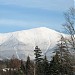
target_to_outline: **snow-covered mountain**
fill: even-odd
[[[8,33],[6,33],[0,34],[0,58],[4,59],[8,58],[6,59],[10,59],[14,54],[17,58],[25,60],[26,59],[28,55],[32,58],[30,59],[34,59],[34,52],[35,46],[37,46],[41,49],[43,54],[46,54],[48,58],[52,58],[50,57],[54,54],[52,53],[53,51],[54,46],[55,47],[59,40],[60,40],[62,34],[65,38],[66,36],[66,35],[55,31],[51,29],[44,27],[39,27],[41,28],[36,28],[32,29],[19,31]]]

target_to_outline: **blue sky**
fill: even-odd
[[[34,28],[39,27],[47,27],[55,30],[62,31],[62,25],[65,21],[63,13],[69,9],[70,8],[74,6],[74,0],[0,0],[0,32],[2,33],[7,32],[11,32],[21,30]]]

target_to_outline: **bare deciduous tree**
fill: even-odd
[[[64,13],[66,22],[65,21],[65,25],[64,23],[63,25],[65,29],[68,33],[69,35],[70,33],[70,39],[68,39],[69,42],[72,47],[72,49],[74,49],[75,51],[75,35],[74,37],[75,33],[75,23],[74,25],[75,19],[75,9],[74,8],[70,8],[69,11],[68,11]]]

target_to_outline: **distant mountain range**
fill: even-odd
[[[5,33],[1,34],[0,32],[0,59],[10,59],[13,55],[18,58],[21,59],[26,60],[26,59],[28,55],[32,58],[30,59],[34,59],[35,55],[34,57],[34,52],[35,46],[37,46],[42,50],[42,54],[45,55],[46,54],[49,60],[53,54],[54,49],[53,49],[56,45],[60,39],[62,34],[64,37],[67,37],[67,35],[56,31],[45,27],[39,27],[41,28],[36,28],[32,29],[19,31],[9,33]]]

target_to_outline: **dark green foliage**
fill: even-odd
[[[21,72],[22,70],[24,74],[26,70],[26,68],[24,62],[25,64],[25,62],[21,60],[21,68],[20,66]]]
[[[50,75],[50,67],[49,62],[46,57],[46,54],[45,56],[42,63],[43,63],[42,67],[43,71],[42,70],[43,74],[44,75]]]
[[[58,53],[56,53],[56,54],[52,59],[50,63],[50,71],[51,75],[59,75],[60,73],[60,59]]]
[[[34,69],[33,62],[31,61],[29,56],[27,57],[26,66],[26,75],[33,75],[34,71],[33,73],[34,70],[32,69]]]
[[[71,57],[72,57],[69,52],[70,51],[65,51],[63,55],[63,59],[64,59],[62,64],[61,62],[61,68],[63,69],[60,69],[64,71],[63,72],[64,74],[73,75],[72,72],[73,74],[72,70],[73,72],[72,66],[72,62]],[[62,72],[63,71],[61,71],[61,72]]]
[[[28,55],[26,63],[26,75],[29,75],[30,71],[30,57]]]
[[[71,58],[72,57],[68,49],[68,46],[66,45],[68,45],[66,41],[62,35],[60,42],[58,46],[58,48],[56,52],[58,52],[58,53],[60,60],[60,72],[62,75],[67,74],[68,75],[72,75],[72,71]],[[57,60],[57,59],[56,58],[56,60]]]
[[[36,46],[34,51],[35,53],[34,52],[35,58],[35,74],[38,75],[42,75],[43,70],[42,69],[42,64],[43,58],[42,57],[42,53],[39,47],[38,49],[38,46]]]
[[[38,46],[36,46],[34,51],[35,53],[34,52],[35,58],[35,62],[37,63],[42,61],[43,60],[41,56],[43,55],[41,55],[42,53],[39,47],[38,49]]]

